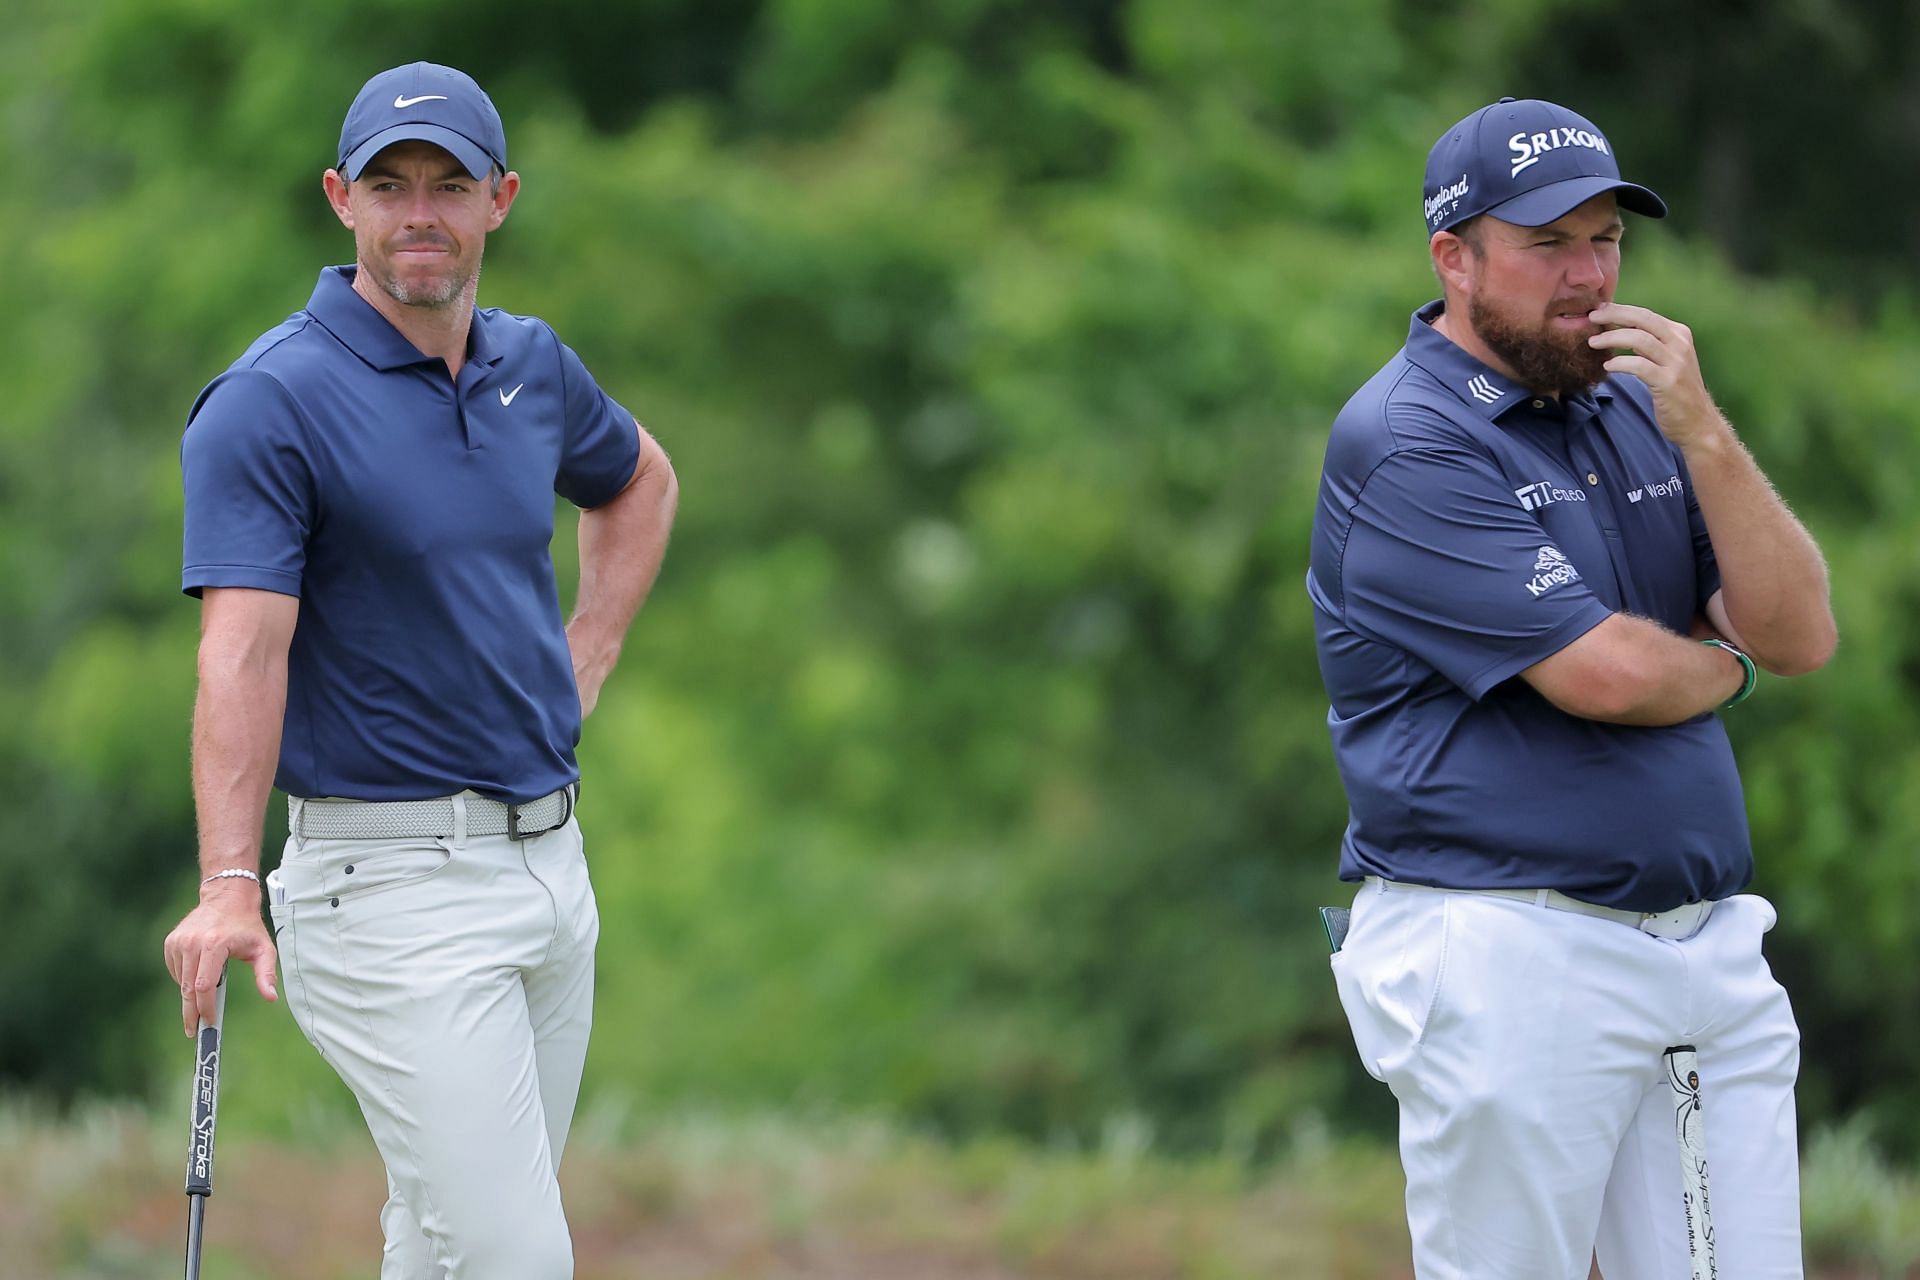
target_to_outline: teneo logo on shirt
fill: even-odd
[[[1610,148],[1604,138],[1588,130],[1558,127],[1545,132],[1533,133],[1517,133],[1511,136],[1508,144],[1514,158],[1509,177],[1514,177],[1543,158],[1545,152],[1568,146],[1581,146],[1610,155]]]
[[[1663,498],[1680,496],[1684,490],[1683,482],[1678,475],[1674,474],[1665,481],[1648,483],[1643,486],[1629,490],[1627,494],[1629,502],[1637,504],[1647,497]]]
[[[1467,174],[1463,173],[1460,179],[1456,182],[1441,188],[1424,202],[1425,216],[1431,224],[1440,216],[1468,194],[1470,187]]]
[[[1524,584],[1531,596],[1536,599],[1557,587],[1580,581],[1581,576],[1564,554],[1555,547],[1548,545],[1539,548],[1534,569],[1534,576]]]
[[[1536,510],[1557,501],[1584,502],[1588,500],[1584,491],[1579,489],[1566,489],[1555,487],[1545,481],[1540,481],[1513,491],[1524,510]]]

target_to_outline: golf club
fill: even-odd
[[[190,1141],[186,1171],[185,1191],[189,1201],[189,1216],[185,1263],[185,1280],[199,1280],[206,1199],[211,1196],[220,1063],[221,1031],[227,992],[224,972],[216,990],[216,1012],[213,1021],[200,1020],[196,1040],[197,1056],[192,1103]]]

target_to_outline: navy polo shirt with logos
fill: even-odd
[[[1681,454],[1657,429],[1649,390],[1634,377],[1615,376],[1563,404],[1517,387],[1433,329],[1437,301],[1414,314],[1406,346],[1343,408],[1331,432],[1313,530],[1308,588],[1316,612],[1317,654],[1331,704],[1329,724],[1351,811],[1340,863],[1344,880],[1369,875],[1454,888],[1552,888],[1594,903],[1650,912],[1737,892],[1751,879],[1752,857],[1741,786],[1723,724],[1712,712],[1671,727],[1618,726],[1564,714],[1517,676],[1621,610],[1685,634],[1719,585],[1717,565]]]
[[[555,493],[586,509],[615,498],[633,476],[640,450],[635,419],[603,392],[545,322],[490,309],[474,311],[467,358],[455,383],[442,359],[426,357],[352,289],[353,267],[323,270],[308,306],[262,336],[199,395],[181,444],[185,502],[183,589],[254,587],[299,598],[277,784],[293,796],[396,800],[444,796],[467,789],[510,802],[530,801],[574,781],[581,714],[550,555]]]

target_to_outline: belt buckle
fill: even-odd
[[[1713,904],[1710,900],[1685,904],[1662,912],[1643,914],[1638,927],[1643,932],[1677,941],[1685,941],[1698,932],[1712,912]]]
[[[517,841],[547,833],[565,824],[572,815],[573,799],[571,791],[562,787],[560,794],[563,800],[562,814],[557,821],[536,831],[526,831],[520,825],[520,816],[523,809],[550,797],[546,797],[521,805],[507,804],[507,834],[509,839]]]

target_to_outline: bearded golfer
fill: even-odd
[[[324,188],[332,210],[355,237],[355,265],[324,269],[307,307],[264,334],[196,400],[184,435],[184,590],[203,601],[192,771],[200,835],[201,899],[164,945],[188,1029],[211,1012],[215,985],[229,957],[251,963],[260,993],[273,1000],[275,949],[259,918],[258,844],[271,785],[287,792],[291,836],[266,888],[292,1011],[303,1032],[356,1095],[389,1174],[382,1280],[564,1280],[574,1269],[556,1178],[589,1038],[598,918],[574,811],[578,778],[574,747],[664,555],[678,488],[666,455],[542,321],[474,306],[485,238],[504,223],[520,188],[495,107],[472,78],[445,66],[418,62],[375,75],[352,102]],[[555,492],[579,506],[580,584],[574,618],[563,625],[549,550]]]
[[[1687,328],[1616,297],[1626,213],[1663,217],[1660,197],[1621,178],[1610,142],[1591,122],[1552,102],[1503,99],[1451,127],[1431,148],[1424,191],[1430,256],[1445,296],[1414,313],[1404,347],[1347,404],[1332,427],[1314,526],[1309,581],[1334,748],[1351,807],[1340,874],[1361,884],[1334,974],[1363,1064],[1396,1094],[1416,1274],[1423,1280],[1584,1280],[1596,1249],[1607,1280],[1672,1280],[1690,1265],[1666,1048],[1696,1046],[1720,1275],[1748,1280],[1801,1277],[1794,1098],[1799,1052],[1794,1015],[1761,954],[1774,908],[1742,890],[1754,873],[1741,785],[1721,718],[1753,692],[1756,668],[1787,676],[1821,667],[1837,644],[1823,559],[1708,395]]]

